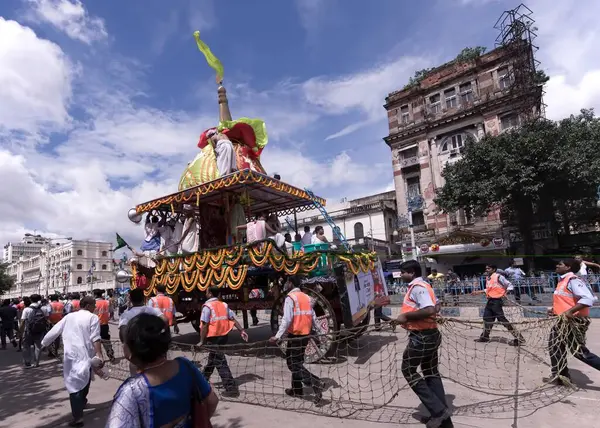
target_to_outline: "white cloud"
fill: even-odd
[[[71,95],[71,82],[74,72],[74,68],[59,46],[49,41],[38,38],[32,30],[14,21],[8,21],[0,17],[0,87],[0,140],[10,144],[9,138],[22,141],[43,131],[56,131],[66,128],[69,124],[68,106]]]
[[[547,116],[551,119],[559,119],[571,114],[577,114],[580,109],[593,107],[600,112],[600,57],[597,53],[600,42],[600,29],[597,25],[597,17],[600,13],[600,3],[594,0],[581,1],[576,4],[569,0],[555,1],[550,8],[544,0],[534,0],[528,5],[534,12],[535,25],[538,29],[538,38],[534,41],[540,48],[538,56],[544,69],[550,77],[546,90]]]
[[[98,17],[90,16],[80,0],[26,0],[31,6],[31,19],[40,22],[47,22],[59,30],[65,33],[71,38],[87,44],[106,39],[108,36],[105,26],[104,20]]]
[[[295,0],[296,8],[298,12],[301,25],[309,35],[313,35],[318,30],[320,23],[324,21],[326,17],[324,14],[324,9],[327,3],[332,1],[330,0]]]
[[[303,88],[307,101],[318,106],[325,112],[332,115],[339,115],[357,111],[363,119],[349,125],[325,139],[332,139],[347,135],[365,126],[378,122],[385,122],[387,118],[383,105],[386,97],[389,93],[402,87],[414,73],[415,70],[421,69],[431,64],[432,60],[418,57],[404,57],[357,74],[333,78],[320,77],[311,79],[304,83]]]

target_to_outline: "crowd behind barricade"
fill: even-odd
[[[559,280],[559,275],[555,272],[541,270],[537,271],[530,270],[526,273],[513,261],[511,265],[505,268],[498,267],[498,273],[510,281],[509,293],[519,303],[522,296],[528,296],[530,302],[538,302],[543,296],[552,294]],[[432,268],[427,277],[435,291],[438,298],[448,301],[452,300],[456,303],[460,300],[460,296],[467,296],[478,290],[484,290],[486,286],[486,276],[482,273],[478,275],[460,275],[450,269],[444,274]],[[600,293],[600,272],[600,265],[592,262],[583,261],[581,271],[577,274],[591,289],[595,293]],[[387,285],[391,294],[405,294],[407,290],[407,285],[395,280]],[[578,260],[582,258],[577,255]]]

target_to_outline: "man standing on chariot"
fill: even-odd
[[[206,132],[206,136],[208,140],[213,147],[216,156],[217,168],[221,177],[237,171],[237,163],[236,154],[232,143],[227,136],[219,132],[215,127]]]

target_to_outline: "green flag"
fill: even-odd
[[[218,84],[222,84],[224,73],[224,69],[222,64],[220,60],[215,56],[207,45],[200,39],[200,35],[199,31],[195,31],[194,35],[197,45],[199,49],[204,55],[209,66],[215,70],[216,74],[216,80]]]
[[[124,247],[129,247],[125,240],[117,233],[116,232],[116,236],[117,246],[112,250],[115,251]]]

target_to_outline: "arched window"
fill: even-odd
[[[77,255],[79,256],[83,255],[83,251],[81,250],[77,250]]]
[[[105,257],[107,256],[107,251],[102,251],[102,256]]]
[[[466,139],[465,135],[461,134],[456,134],[446,138],[442,144],[440,152],[444,153],[450,150],[456,150],[461,149],[464,145]]]
[[[79,270],[83,269],[82,268],[82,264],[77,264],[76,268]]]
[[[82,281],[82,277],[77,277],[77,284],[82,284],[83,280]]]
[[[105,264],[104,263],[101,267],[102,270],[107,270],[107,265]]]
[[[361,222],[357,222],[354,226],[354,237],[355,239],[364,238],[364,228],[362,223]]]

